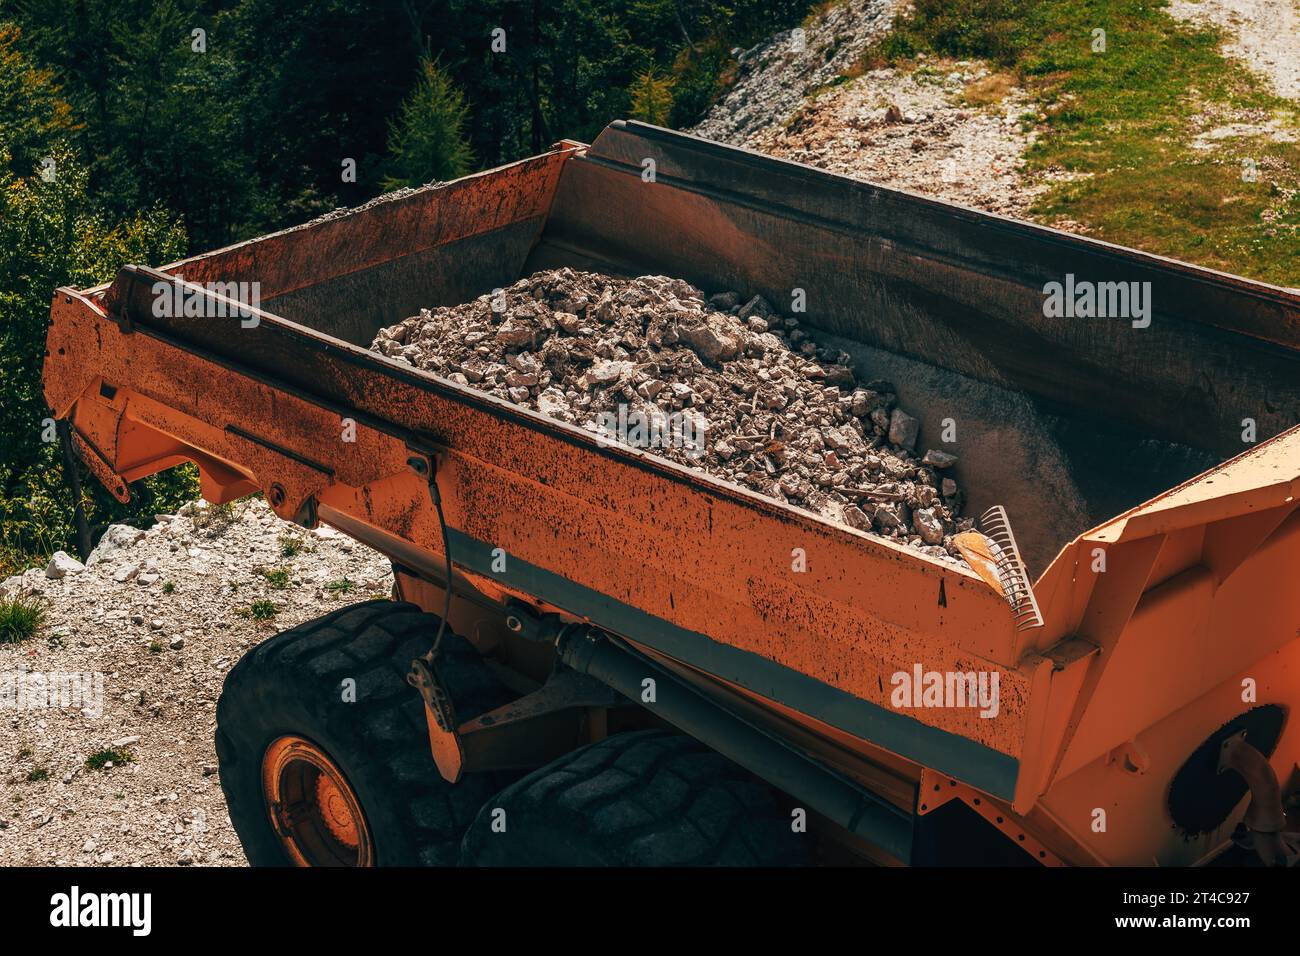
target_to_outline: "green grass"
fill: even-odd
[[[25,548],[0,541],[0,580],[13,575],[18,575],[29,569],[42,566],[48,563],[50,554],[58,548],[51,543],[34,548]],[[49,547],[49,553],[41,553],[44,547]]]
[[[1000,66],[1012,66],[1040,35],[1045,6],[1052,6],[1052,0],[958,0],[914,0],[914,16],[896,18],[894,27],[866,57],[868,61],[883,60],[887,63],[913,59],[919,54],[988,59]]]
[[[817,0],[809,9],[803,18],[800,25],[806,29],[812,26],[817,19],[830,11],[845,0]]]
[[[345,577],[344,578],[330,582],[325,585],[325,589],[335,594],[345,594],[355,589],[355,584]]]
[[[279,609],[273,602],[264,599],[255,601],[251,604],[248,610],[248,616],[255,620],[262,621],[271,619],[277,614]]]
[[[85,767],[90,770],[97,770],[106,769],[108,764],[119,765],[126,763],[134,762],[134,758],[127,750],[120,748],[104,748],[90,755],[85,762]]]
[[[308,549],[302,539],[294,535],[282,535],[279,539],[280,547],[282,556],[288,558],[294,557]]]
[[[268,570],[262,570],[261,572],[271,588],[278,590],[283,590],[289,585],[290,579],[290,572],[288,568],[282,567]]]
[[[195,529],[205,531],[209,537],[217,537],[226,531],[239,515],[238,501],[221,504],[210,504],[201,510],[196,511],[192,516],[192,522]]]
[[[917,55],[984,58],[1013,73],[1039,104],[1038,139],[1025,158],[1029,171],[1065,170],[1070,178],[1054,185],[1031,207],[1031,217],[1046,222],[1074,221],[1097,238],[1283,285],[1296,285],[1296,263],[1300,256],[1300,144],[1272,142],[1261,136],[1223,143],[1210,150],[1192,149],[1194,122],[1208,110],[1226,112],[1225,125],[1244,109],[1297,126],[1296,105],[1272,95],[1261,80],[1219,55],[1219,32],[1175,23],[1159,2],[1132,0],[917,0],[915,13],[867,55],[903,67]],[[1242,182],[1242,160],[1253,159],[1259,167],[1258,182]],[[1092,52],[1092,30],[1106,30],[1106,51]]]
[[[172,581],[166,581],[162,586],[162,593],[169,595],[174,593],[176,589],[176,584]]]
[[[27,782],[32,783],[48,780],[50,776],[49,771],[45,768],[33,768],[26,776]]]
[[[0,644],[12,644],[29,639],[34,636],[46,620],[47,610],[43,603],[35,599],[18,597],[0,600]]]
[[[148,650],[150,654],[161,654],[163,647],[160,641],[154,640],[149,643]]]

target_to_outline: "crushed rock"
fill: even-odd
[[[950,537],[974,524],[960,515],[963,496],[950,472],[956,457],[918,444],[918,420],[897,406],[894,385],[884,381],[857,382],[848,354],[821,347],[796,317],[780,314],[765,300],[728,291],[709,296],[683,280],[659,276],[624,279],[564,268],[539,272],[463,305],[426,310],[378,333],[372,347],[383,354],[623,443],[629,444],[855,528],[910,545],[937,559],[962,561]],[[658,434],[637,424],[661,423]]]

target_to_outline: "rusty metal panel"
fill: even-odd
[[[1174,531],[1244,514],[1295,504],[1300,498],[1300,430],[1298,426],[1161,495],[1106,524],[1089,535],[1090,539],[1105,542],[1127,540]]]
[[[456,302],[501,282],[513,281],[544,224],[564,161],[581,147],[577,144],[562,144],[548,153],[450,182],[383,196],[365,205],[326,216],[311,222],[160,267],[160,271],[194,282],[259,282],[261,303],[286,318],[297,319],[345,340],[367,344],[382,321],[403,317],[425,306]],[[107,290],[107,284],[85,292],[95,299]]]

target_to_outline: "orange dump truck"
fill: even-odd
[[[1171,865],[1230,860],[1294,863],[1300,672],[1300,298],[1294,292],[927,199],[637,123],[614,122],[590,146],[568,141],[535,158],[405,194],[158,269],[124,265],[112,285],[55,294],[45,367],[45,394],[95,475],[123,501],[135,480],[187,461],[197,464],[204,498],[220,504],[259,491],[283,520],[338,529],[393,559],[395,600],[354,604],[260,644],[230,671],[219,707],[216,743],[231,815],[251,862],[317,864],[785,863]],[[538,270],[566,265],[618,275],[661,274],[783,302],[801,288],[817,339],[848,352],[863,377],[889,379],[921,421],[923,444],[950,450],[981,531],[962,538],[969,565],[940,561],[368,351],[376,331],[426,307],[460,303]],[[1096,317],[1044,308],[1050,285],[1146,298],[1146,312]],[[201,320],[156,307],[168,289],[200,301]],[[238,283],[258,283],[260,308],[238,310]]]

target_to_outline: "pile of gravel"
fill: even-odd
[[[471,303],[427,310],[379,332],[372,346],[376,351],[609,438],[648,449],[667,458],[858,529],[903,541],[932,556],[961,560],[950,537],[974,524],[961,516],[962,495],[949,473],[957,457],[936,449],[917,454],[918,421],[897,406],[894,386],[881,380],[857,384],[848,354],[820,347],[796,318],[779,314],[764,299],[725,292],[710,297],[685,281],[656,275],[625,279],[566,269],[541,271]]]

